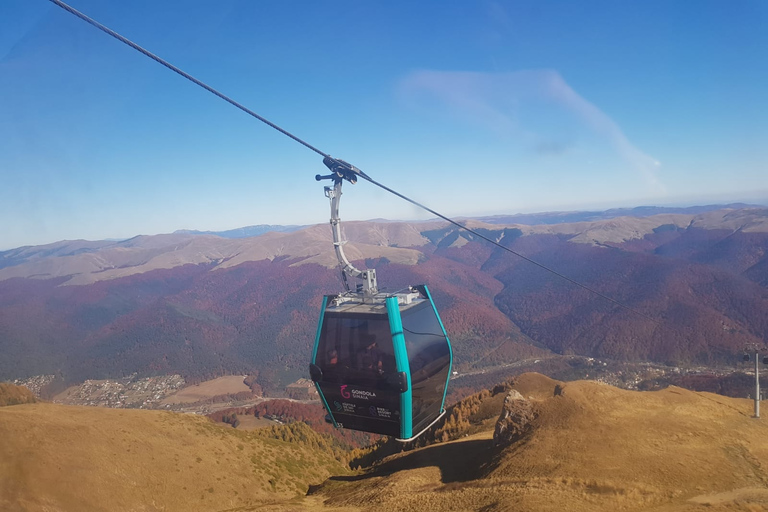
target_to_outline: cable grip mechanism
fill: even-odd
[[[376,273],[375,269],[359,270],[351,264],[343,250],[343,246],[347,240],[342,240],[341,229],[341,220],[339,214],[340,199],[342,194],[342,185],[345,180],[355,185],[358,176],[367,177],[363,172],[345,161],[326,156],[322,162],[331,170],[332,174],[323,176],[319,174],[315,177],[317,181],[329,179],[334,183],[334,187],[324,186],[324,194],[330,200],[331,212],[330,224],[332,228],[333,242],[334,249],[342,271],[343,282],[348,292],[350,291],[346,276],[350,275],[363,281],[356,286],[354,293],[362,293],[364,302],[373,298],[378,292]]]

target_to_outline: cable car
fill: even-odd
[[[355,183],[359,170],[340,160],[325,158],[324,163],[334,172],[328,176],[316,176],[316,179],[333,179],[334,188],[325,187],[326,196],[331,200],[331,220],[334,247],[342,269],[343,281],[348,289],[347,275],[363,280],[353,289],[337,295],[326,295],[323,300],[310,367],[310,374],[328,414],[329,421],[338,427],[392,436],[403,442],[416,438],[445,414],[444,404],[452,365],[452,351],[448,337],[428,289],[425,285],[411,286],[399,292],[385,293],[378,291],[375,269],[357,270],[344,255],[338,211],[343,180]]]

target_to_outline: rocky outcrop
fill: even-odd
[[[521,395],[518,391],[513,389],[509,393],[505,399],[502,411],[499,418],[496,423],[493,437],[495,446],[504,446],[513,443],[519,439],[530,430],[530,425],[535,416],[533,409],[532,403]]]

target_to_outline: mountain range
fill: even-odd
[[[466,226],[590,289],[580,287],[441,220],[411,223],[376,221],[344,223],[347,255],[360,267],[376,268],[381,286],[392,291],[423,282],[429,285],[453,343],[458,369],[485,367],[548,354],[574,354],[630,361],[654,361],[672,364],[728,364],[749,343],[762,343],[768,334],[768,208],[739,206],[735,208],[700,207],[678,212],[635,211],[639,216],[611,216],[606,219],[534,224],[512,223],[503,218],[462,220]],[[17,248],[0,254],[0,380],[48,373],[59,375],[64,382],[138,374],[178,373],[195,378],[259,370],[260,385],[269,391],[305,374],[322,295],[342,291],[328,224],[287,231],[270,231],[255,237],[235,238],[189,233],[137,237],[122,241],[64,241],[42,246]]]
[[[214,235],[225,238],[244,238],[258,236],[270,232],[291,232],[306,227],[297,225],[253,225],[229,230],[217,231],[178,230],[173,233],[178,234],[205,234]]]

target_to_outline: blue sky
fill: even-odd
[[[349,161],[377,180],[445,214],[457,216],[646,205],[691,204],[737,201],[768,202],[768,5],[765,1],[508,2],[292,1],[131,1],[69,0],[73,6],[332,155]],[[314,175],[326,171],[317,155],[45,0],[3,0],[0,4],[0,250],[67,239],[121,238],[186,229],[220,230],[255,224],[310,224],[327,222],[330,208]],[[430,216],[366,183],[345,187],[342,219],[422,219]]]

